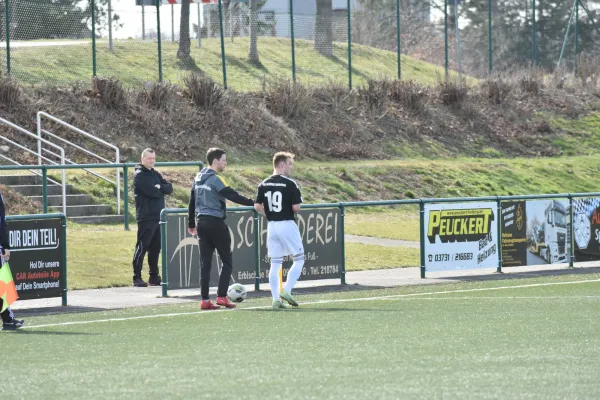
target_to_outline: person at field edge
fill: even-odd
[[[201,265],[201,309],[208,310],[218,309],[222,306],[235,309],[235,305],[226,296],[233,268],[232,261],[231,240],[228,227],[225,222],[226,216],[226,199],[244,206],[252,206],[254,201],[240,194],[230,187],[220,173],[224,172],[227,165],[226,151],[218,148],[209,148],[206,156],[209,167],[202,169],[197,175],[194,180],[191,191],[188,216],[190,234],[197,237],[199,241]],[[216,305],[211,302],[209,296],[210,274],[212,266],[212,258],[215,248],[223,264],[219,279],[217,294]]]
[[[10,258],[10,250],[9,239],[5,215],[6,214],[5,210],[4,199],[0,193],[0,238],[1,254],[0,269]],[[14,330],[24,326],[24,320],[16,320],[14,314],[9,306],[5,311],[0,314],[2,321],[2,330]],[[3,309],[3,300],[0,298],[0,309]]]
[[[159,172],[154,169],[156,157],[154,149],[146,148],[141,154],[141,162],[136,165],[134,175],[134,191],[136,210],[136,218],[138,227],[137,234],[137,240],[133,258],[133,287],[161,286],[162,280],[158,271],[158,261],[161,248],[161,237],[159,225],[161,212],[165,207],[164,196],[173,193],[172,184],[166,181]],[[148,252],[149,279],[147,284],[142,278],[142,270],[144,258]]]
[[[302,198],[298,185],[293,179],[289,178],[294,160],[294,155],[287,152],[279,152],[274,155],[273,161],[274,173],[258,185],[258,190],[254,207],[256,211],[265,216],[268,220],[267,239],[268,256],[271,260],[271,266],[269,274],[269,279],[273,300],[273,309],[287,308],[280,299],[281,298],[296,308],[298,304],[292,295],[292,290],[300,276],[304,265],[304,249],[298,226],[295,220],[295,216],[300,210]],[[279,274],[285,255],[293,257],[293,263],[284,286],[280,293]]]

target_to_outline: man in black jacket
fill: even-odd
[[[9,239],[5,217],[5,207],[2,195],[0,193],[0,242],[2,258],[3,259],[0,263],[0,268],[3,268],[4,261],[8,261],[10,258],[10,250]],[[24,321],[15,319],[12,309],[8,308],[0,314],[2,321],[2,330],[14,330],[23,327]],[[0,298],[0,311],[3,307],[3,300]]]
[[[136,217],[138,226],[137,239],[133,260],[133,285],[137,287],[156,286],[161,286],[161,278],[158,271],[158,262],[161,245],[161,238],[159,226],[161,210],[165,207],[164,195],[172,193],[172,186],[153,168],[155,163],[155,151],[147,147],[141,154],[141,163],[136,165],[134,175],[134,192],[136,207]],[[142,278],[143,259],[148,252],[149,276],[148,284]]]
[[[204,168],[195,178],[191,191],[188,220],[189,224],[189,233],[198,237],[200,249],[201,267],[201,309],[209,310],[218,309],[222,306],[233,309],[235,305],[226,296],[233,268],[232,261],[231,240],[228,227],[225,222],[226,214],[226,199],[245,206],[252,206],[255,201],[241,195],[231,188],[220,174],[224,171],[227,165],[226,151],[216,148],[210,148],[207,153],[208,168]],[[213,254],[216,249],[223,264],[219,280],[216,305],[209,300],[209,285]]]

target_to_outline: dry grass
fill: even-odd
[[[177,86],[162,82],[148,82],[138,94],[138,103],[144,104],[149,107],[159,110],[163,110],[171,108],[177,95],[178,90]]]
[[[293,82],[287,79],[264,80],[262,91],[267,109],[275,115],[288,119],[303,117],[307,115],[313,104],[312,91],[300,82]]]
[[[93,95],[99,99],[108,109],[117,109],[126,107],[127,103],[127,94],[122,84],[118,79],[110,77],[106,78],[102,77],[92,77],[92,87]]]
[[[183,81],[187,89],[186,94],[192,101],[196,105],[207,111],[214,111],[220,103],[224,94],[224,88],[208,77],[204,77],[193,73],[184,77]]]

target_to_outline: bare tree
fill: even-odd
[[[190,2],[185,0],[182,2],[180,24],[180,32],[179,45],[177,53],[177,57],[181,59],[190,59],[190,31],[189,27],[190,15]]]
[[[331,57],[333,54],[333,35],[332,22],[333,18],[332,5],[332,0],[316,0],[316,7],[315,42],[314,46],[317,51],[323,55]]]
[[[249,30],[250,34],[249,49],[248,57],[250,62],[254,64],[259,64],[260,62],[257,44],[259,26],[258,23],[257,12],[259,0],[249,0],[249,7],[250,11],[249,16]]]

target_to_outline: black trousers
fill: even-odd
[[[222,264],[222,269],[220,273],[217,296],[222,297],[226,296],[233,268],[232,263],[231,240],[228,227],[223,219],[209,216],[199,216],[196,221],[196,228],[199,242],[201,263],[201,295],[202,299],[209,299],[210,278],[212,265],[212,259],[215,248],[221,260]]]
[[[150,276],[158,276],[158,261],[161,248],[161,235],[159,225],[159,220],[155,221],[142,221],[138,222],[137,240],[133,260],[133,278],[141,278],[142,274],[142,269],[143,263],[146,253],[148,253],[148,260]]]
[[[10,322],[13,318],[14,316],[10,308],[7,308],[4,312],[0,313],[0,315],[2,322]],[[1,310],[3,305],[3,301],[1,298],[0,300],[0,308]]]

